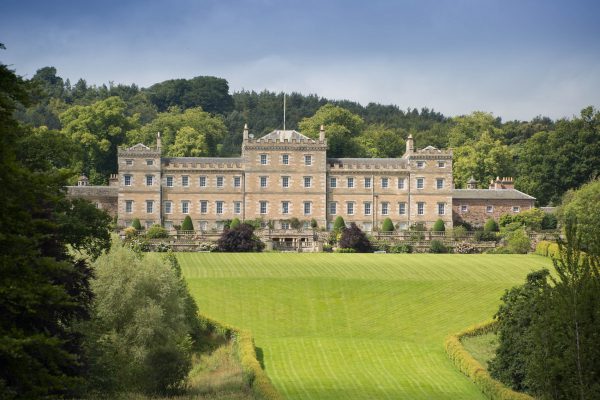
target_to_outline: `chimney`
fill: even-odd
[[[243,136],[243,141],[247,141],[249,138],[249,132],[248,125],[246,124],[244,125]]]
[[[118,174],[111,174],[109,178],[109,186],[119,186],[119,181]]]
[[[324,125],[321,125],[320,128],[319,137],[319,141],[322,142],[325,140],[325,134]]]
[[[406,141],[406,153],[410,153],[414,152],[414,141],[411,133],[409,135]]]
[[[160,132],[157,132],[156,147],[158,151],[161,151],[162,144],[161,141],[161,136]]]

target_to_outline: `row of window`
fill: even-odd
[[[380,186],[384,189],[390,188],[392,179],[387,177],[382,177],[380,180]],[[356,177],[346,177],[346,188],[356,188]],[[338,184],[339,178],[335,177],[329,177],[329,188],[339,188]],[[425,178],[419,176],[416,180],[416,189],[424,189],[425,185]],[[287,189],[290,185],[290,176],[281,176],[281,186]],[[372,177],[365,177],[363,180],[363,186],[366,190],[372,188]],[[268,176],[259,176],[259,184],[262,189],[268,186]],[[186,187],[190,187],[190,177],[184,174],[181,178],[181,186]],[[397,189],[406,189],[406,178],[397,178]],[[225,176],[216,176],[216,188],[224,187]],[[306,189],[312,187],[312,177],[303,177],[303,185]],[[436,189],[443,189],[445,186],[445,178],[436,178]],[[206,176],[199,176],[199,187],[208,187],[208,181]],[[233,176],[233,187],[237,188],[241,187],[241,176]],[[154,175],[145,175],[146,186],[150,186],[154,185]],[[132,186],[132,175],[124,175],[124,186]],[[174,187],[174,176],[166,176],[166,187]]]
[[[468,205],[460,205],[459,209],[461,213],[466,213],[470,210],[469,209]],[[487,205],[486,208],[486,212],[489,213],[493,213],[494,211],[494,206],[492,205]],[[520,211],[520,207],[518,206],[513,206],[512,208],[512,212],[517,213],[521,212]]]
[[[356,202],[350,201],[346,203],[346,215],[354,215],[356,211]],[[381,202],[381,215],[389,215],[392,211],[390,202]],[[310,215],[312,212],[312,202],[305,200],[302,204],[302,208],[304,215]],[[280,210],[282,214],[289,214],[291,210],[291,201],[282,201]],[[190,214],[191,205],[190,201],[185,200],[181,202],[181,213],[186,214]],[[224,201],[215,201],[215,214],[223,214],[225,203]],[[363,215],[372,215],[372,202],[363,202]],[[164,214],[171,214],[174,210],[172,201],[164,201]],[[259,210],[260,214],[267,214],[269,202],[265,201],[259,201]],[[398,205],[398,215],[407,215],[407,203],[401,201]],[[338,211],[338,202],[329,202],[329,211],[330,215],[337,215]],[[206,199],[199,202],[200,208],[200,213],[204,214],[208,213],[208,207],[209,203]],[[233,202],[233,214],[241,214],[242,204],[240,200]],[[437,203],[437,215],[446,215],[446,203]],[[146,213],[154,213],[155,209],[154,204],[155,202],[151,200],[146,200]],[[125,200],[125,213],[133,213],[133,200]],[[425,215],[425,202],[417,202],[417,215]]]
[[[282,154],[280,160],[282,165],[289,165],[290,161],[290,155],[288,154]],[[263,165],[268,165],[269,155],[267,154],[260,154],[260,164]],[[304,155],[304,165],[309,166],[311,166],[313,162],[313,158],[312,155]]]

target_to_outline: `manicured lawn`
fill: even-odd
[[[290,399],[483,399],[476,387],[453,367],[443,351],[443,340],[450,333],[454,333],[471,324],[488,319],[494,314],[503,290],[521,282],[529,271],[550,266],[548,259],[537,256],[497,255],[444,255],[422,254],[411,255],[365,254],[249,254],[183,253],[178,255],[184,273],[203,313],[218,320],[253,331],[258,349],[263,352],[266,371],[280,391]]]

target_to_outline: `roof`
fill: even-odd
[[[514,189],[454,189],[453,194],[453,199],[495,199],[518,200],[534,200],[536,198]]]
[[[273,140],[273,141],[277,140],[281,141],[288,140],[288,141],[295,140],[314,140],[294,130],[275,130],[262,137],[258,139],[263,140]]]
[[[398,164],[403,166],[407,166],[407,160],[404,158],[327,158],[327,162],[331,164],[353,164],[376,165],[390,165],[388,164],[396,165]]]
[[[479,182],[473,178],[475,177],[472,176],[467,183],[471,184],[475,184]]]
[[[161,161],[168,163],[231,163],[242,162],[244,158],[238,157],[163,157]]]

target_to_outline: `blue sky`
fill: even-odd
[[[528,119],[540,115],[556,118],[573,116],[587,105],[600,106],[600,1],[508,0],[461,0],[277,1],[273,0],[99,1],[47,1],[3,0],[0,15],[0,40],[8,49],[0,52],[0,62],[11,65],[21,76],[30,77],[42,66],[56,66],[59,74],[73,82],[82,77],[91,83],[135,83],[144,87],[166,79],[211,75],[227,78],[232,90],[245,89],[313,93],[330,98],[395,104],[401,107],[430,107],[448,115],[466,114],[476,110],[490,111],[504,119]]]

